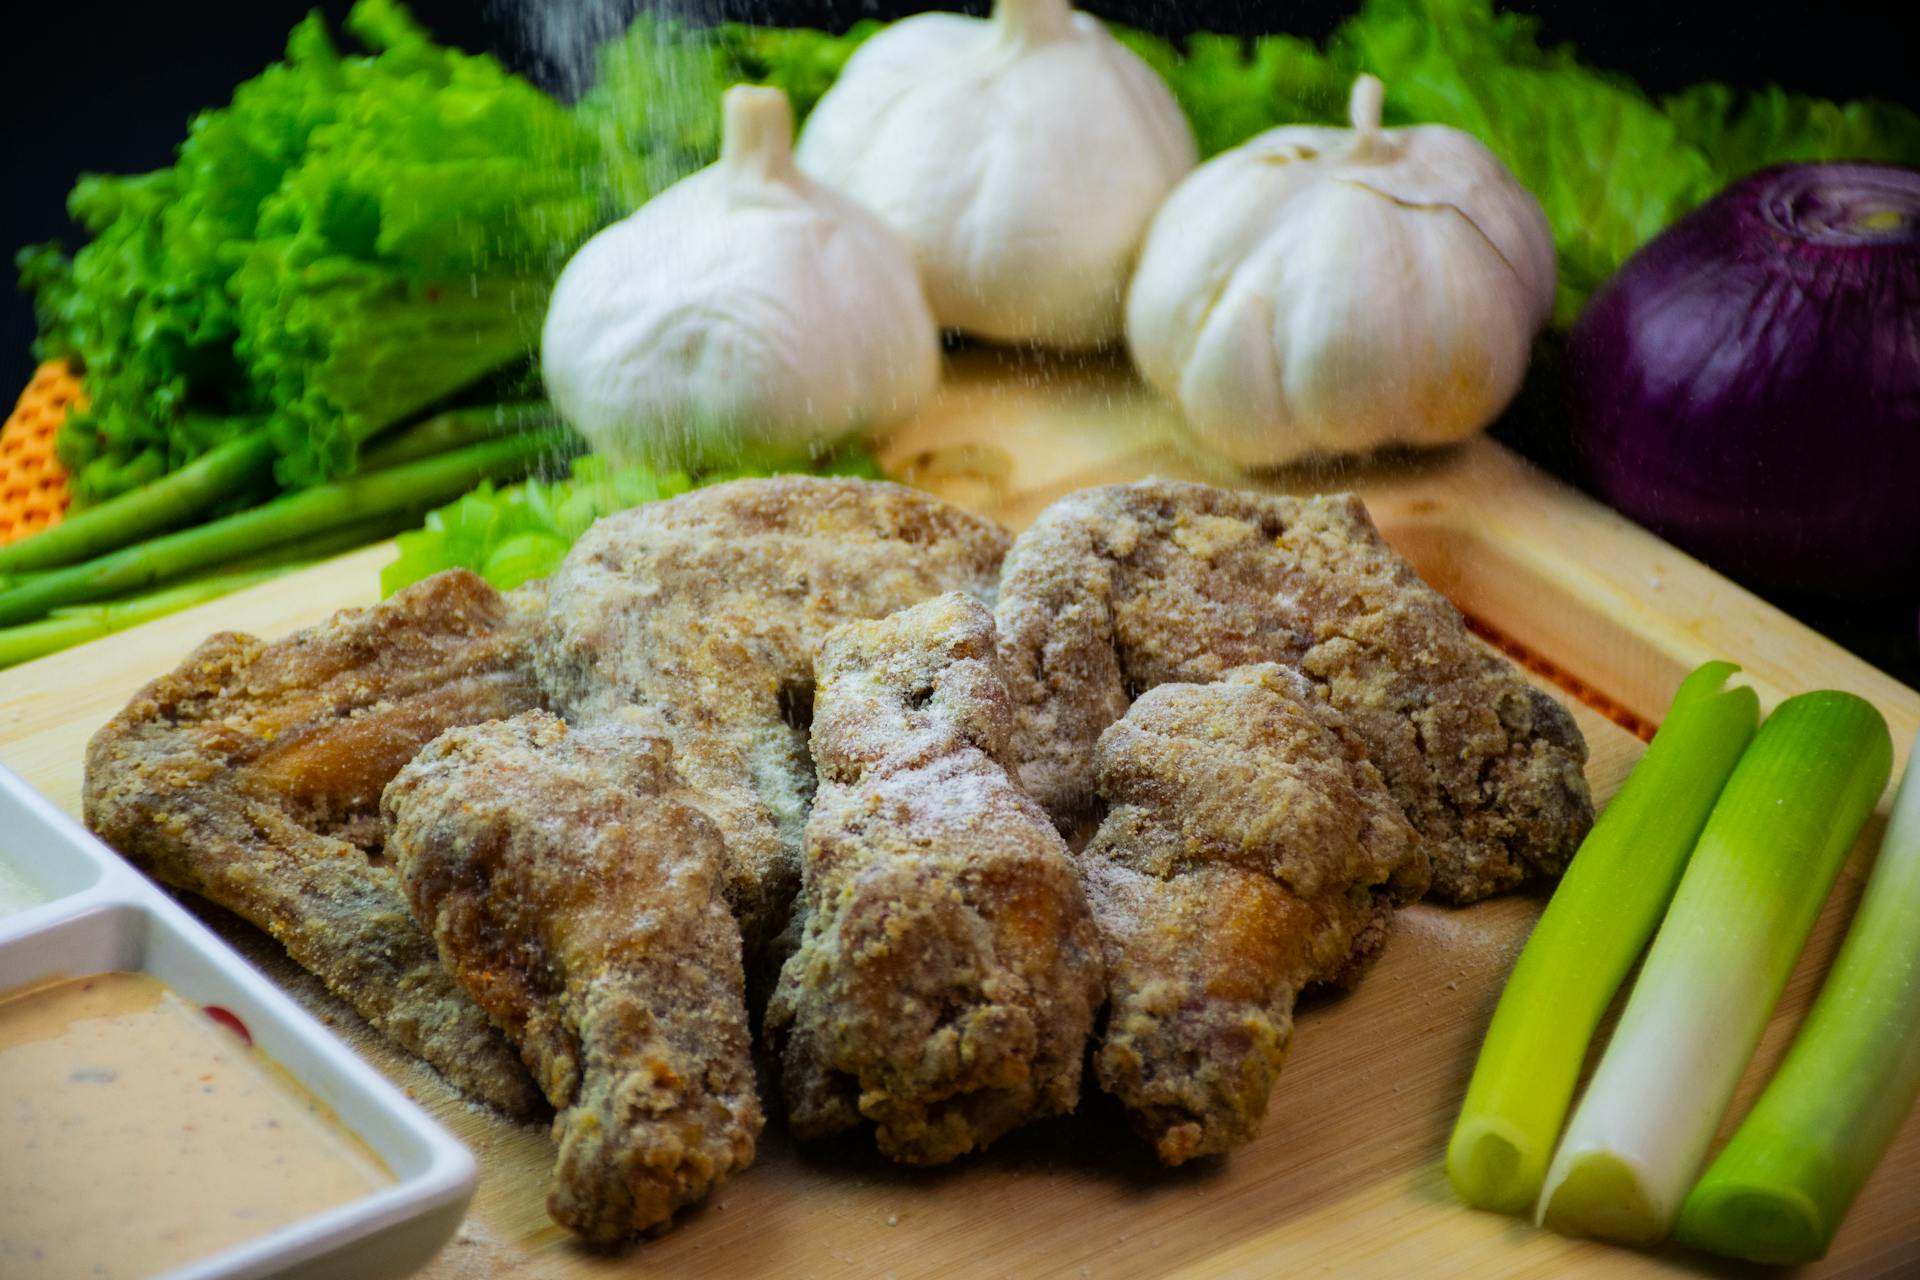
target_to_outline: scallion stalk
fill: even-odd
[[[1725,686],[1736,665],[1712,661],[1684,679],[1648,750],[1586,838],[1526,944],[1494,1013],[1447,1155],[1447,1173],[1460,1198],[1478,1207],[1517,1214],[1534,1205],[1596,1027],[1665,912],[1710,810],[1758,724],[1758,699],[1751,688]]]
[[[1788,1056],[1754,1107],[1682,1206],[1675,1233],[1685,1242],[1719,1253],[1775,1264],[1801,1264],[1823,1256],[1860,1189],[1890,1144],[1920,1092],[1920,770],[1917,738],[1871,877],[1838,957]]]
[[[1891,745],[1884,720],[1870,704],[1850,694],[1825,691],[1788,699],[1763,724],[1716,802],[1609,1046],[1549,1169],[1538,1213],[1554,1229],[1639,1244],[1655,1243],[1667,1234],[1849,847],[1883,791],[1891,769]]]

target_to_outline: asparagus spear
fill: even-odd
[[[26,625],[0,629],[0,669],[87,642],[117,631],[244,589],[286,570],[286,566],[212,575],[124,601],[60,611],[54,616]]]
[[[544,400],[453,409],[427,418],[379,442],[362,453],[359,470],[365,474],[502,436],[558,425],[560,419]]]
[[[300,538],[398,512],[415,512],[453,498],[482,480],[523,473],[544,456],[556,456],[577,449],[577,439],[562,429],[517,435],[279,497],[264,505],[104,555],[94,560],[47,572],[0,592],[0,627],[33,620],[58,607],[103,599]]]
[[[74,564],[180,526],[224,500],[260,488],[270,481],[276,450],[265,429],[256,429],[233,439],[179,469],[114,498],[72,514],[58,524],[0,550],[0,579],[28,571]]]

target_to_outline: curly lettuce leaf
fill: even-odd
[[[1332,54],[1356,73],[1369,70],[1387,85],[1387,117],[1392,123],[1431,122],[1457,127],[1483,141],[1540,201],[1554,232],[1560,265],[1556,322],[1569,324],[1589,294],[1643,242],[1717,190],[1724,178],[1709,157],[1683,137],[1677,124],[1628,80],[1582,66],[1569,48],[1544,49],[1537,41],[1538,20],[1526,15],[1494,12],[1484,0],[1372,0],[1360,15],[1335,32]]]
[[[783,88],[800,122],[831,85],[859,45],[883,25],[868,19],[840,36],[807,28],[777,28],[734,23],[697,27],[643,13],[621,34],[597,49],[598,79],[573,108],[578,119],[600,137],[614,163],[621,200],[615,214],[626,214],[656,192],[717,158],[721,134],[720,98],[727,88],[745,82]]]
[[[1331,123],[1342,119],[1352,76],[1308,41],[1280,34],[1250,41],[1202,32],[1189,37],[1182,48],[1132,28],[1114,26],[1114,35],[1165,78],[1194,130],[1201,156],[1207,157],[1229,149],[1270,128],[1293,123]]]
[[[343,55],[317,13],[293,29],[285,58],[236,90],[231,104],[196,117],[172,167],[140,177],[86,177],[74,189],[69,208],[93,238],[71,258],[48,246],[21,255],[23,285],[36,293],[43,354],[75,356],[84,368],[93,407],[70,418],[59,443],[83,501],[98,501],[179,466],[264,418],[282,452],[276,472],[283,483],[302,486],[351,472],[360,442],[503,366],[527,363],[548,288],[570,251],[605,220],[613,178],[597,136],[545,94],[489,59],[436,45],[395,0],[359,0],[345,24],[367,52]]]
[[[1835,160],[1849,160],[1913,165],[1920,162],[1920,115],[1885,101],[1863,100],[1838,103],[1789,93],[1775,85],[1758,92],[1743,92],[1709,82],[1664,99],[1662,105],[1685,139],[1707,156],[1729,180],[1775,164]]]

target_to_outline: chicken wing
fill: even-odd
[[[1109,968],[1110,1013],[1095,1063],[1098,1082],[1124,1104],[1133,1125],[1168,1165],[1227,1150],[1257,1136],[1290,1040],[1295,996],[1309,984],[1350,981],[1383,942],[1393,906],[1425,892],[1428,872],[1425,849],[1342,716],[1303,678],[1275,664],[1236,669],[1212,684],[1165,683],[1145,694],[1097,742],[1097,780],[1110,810],[1080,861]]]
[[[638,715],[613,715],[574,731],[549,713],[536,711],[509,720],[450,731],[428,746],[388,787],[384,803],[390,850],[416,915],[428,925],[446,967],[511,1036],[558,1113],[553,1128],[559,1151],[548,1208],[554,1219],[592,1241],[610,1242],[661,1223],[752,1160],[762,1117],[754,1086],[738,932],[721,891],[724,845],[672,765],[672,746]]]
[[[1062,824],[1079,818],[1095,799],[1093,743],[1137,695],[1165,682],[1209,682],[1235,666],[1276,661],[1307,675],[1346,714],[1406,815],[1429,843],[1434,894],[1456,902],[1471,901],[1562,870],[1592,823],[1583,738],[1566,710],[1471,638],[1459,614],[1383,542],[1358,497],[1274,497],[1183,483],[1151,481],[1078,491],[1049,507],[1012,547],[1003,569],[997,613],[1008,685],[1016,706],[1021,782]]]
[[[998,673],[992,614],[972,597],[951,593],[876,621],[848,623],[827,634],[817,662],[812,743],[820,784],[805,833],[802,943],[785,965],[766,1018],[766,1033],[781,1065],[792,1128],[802,1138],[823,1136],[871,1119],[882,1152],[908,1164],[938,1164],[982,1146],[1029,1119],[1071,1111],[1077,1101],[1084,1045],[1104,992],[1096,936],[1069,851],[1045,813],[1011,782],[1006,771],[1010,707]]]
[[[785,925],[798,880],[802,831],[815,780],[806,737],[813,699],[813,648],[829,629],[843,621],[878,617],[952,589],[991,601],[1008,536],[996,526],[922,493],[884,482],[787,476],[731,482],[602,520],[584,535],[551,581],[548,626],[535,663],[554,709],[576,725],[629,705],[653,708],[674,743],[676,764],[728,842],[727,887],[752,959]]]
[[[400,1046],[423,1058],[464,1091],[515,1115],[535,1106],[535,1095],[511,1048],[441,968],[389,868],[376,859],[383,843],[378,808],[382,788],[421,746],[448,727],[518,713],[542,701],[525,665],[538,594],[500,595],[474,574],[453,570],[429,579],[370,609],[343,611],[325,623],[272,644],[234,633],[215,634],[172,673],[149,683],[88,745],[84,791],[85,820],[96,833],[154,876],[230,909],[280,940],[290,955]]]

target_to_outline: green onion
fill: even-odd
[[[1853,923],[1817,1001],[1774,1079],[1682,1207],[1676,1231],[1680,1239],[1701,1248],[1772,1264],[1805,1263],[1824,1255],[1859,1190],[1889,1145],[1920,1092],[1920,773],[1911,756],[1876,863]]]
[[[1554,1229],[1647,1245],[1663,1238],[1698,1172],[1726,1107],[1851,844],[1880,796],[1891,770],[1891,746],[1884,720],[1870,704],[1850,694],[1828,691],[1790,698],[1763,724],[1716,803],[1602,1061],[1551,1164],[1538,1213]]]
[[[1519,1213],[1533,1206],[1596,1027],[1663,915],[1709,812],[1758,724],[1758,698],[1749,687],[1725,688],[1737,666],[1713,661],[1685,678],[1648,750],[1582,845],[1527,943],[1501,995],[1448,1150],[1447,1171],[1457,1193],[1472,1206]]]

